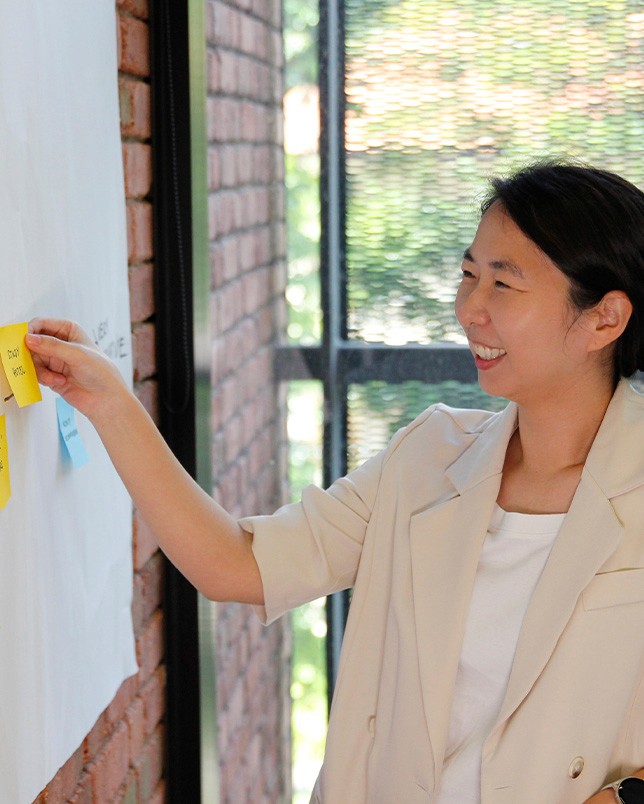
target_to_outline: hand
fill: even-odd
[[[213,600],[231,600],[259,604],[264,602],[262,582],[249,537],[234,519],[200,488],[179,463],[162,438],[156,426],[137,398],[128,389],[116,367],[97,347],[79,325],[69,321],[50,319],[33,319],[25,343],[32,353],[39,381],[54,390],[90,419],[137,508],[150,525],[166,555],[201,592]]]
[[[116,366],[101,352],[88,335],[79,325],[71,321],[55,319],[35,319],[29,322],[29,332],[24,341],[32,354],[39,382],[57,392],[68,402],[92,421],[109,415],[110,405],[114,406],[121,391],[128,391]]]

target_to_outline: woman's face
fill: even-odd
[[[533,242],[525,236],[497,201],[488,210],[482,218],[472,245],[465,253],[462,268],[462,278],[455,302],[456,315],[466,334],[478,371],[479,383],[486,392],[524,404],[574,392],[579,380],[587,376],[591,368],[588,348],[588,330],[584,328],[587,314],[574,311],[569,301],[569,280]]]

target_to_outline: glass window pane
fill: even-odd
[[[349,331],[352,338],[392,343],[458,340],[460,335],[452,313],[452,303],[462,252],[470,243],[477,217],[476,196],[485,188],[485,178],[545,155],[570,155],[613,170],[640,185],[644,176],[644,73],[641,66],[644,23],[641,0],[535,0],[511,3],[498,0],[346,0],[346,40],[347,254]]]
[[[312,788],[322,762],[327,722],[326,653],[325,649],[326,619],[324,600],[318,600],[294,610],[291,615],[293,642],[291,682],[292,768],[293,804],[304,804],[310,799]],[[321,383],[316,381],[293,381],[288,384],[288,456],[290,493],[293,500],[300,499],[302,488],[311,483],[322,484],[322,424],[323,396]]]
[[[398,384],[390,384],[379,381],[373,381],[358,385],[350,385],[348,393],[348,469],[354,468],[385,447],[397,430],[410,422],[425,409],[438,401],[456,407],[478,408],[488,410],[500,410],[508,403],[503,399],[491,397],[482,391],[478,385],[451,381],[433,384],[411,381]]]
[[[287,334],[289,342],[305,345],[317,343],[321,340],[321,316],[319,265],[320,215],[319,188],[320,171],[319,154],[319,93],[317,83],[317,35],[318,7],[317,0],[284,0],[285,93],[284,108],[285,178],[287,209],[287,247],[288,279],[286,292],[288,312]]]

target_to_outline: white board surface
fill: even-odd
[[[82,741],[125,678],[137,671],[131,615],[132,576],[131,503],[92,427],[77,413],[77,425],[90,458],[86,465],[75,469],[65,456],[56,418],[55,395],[43,388],[43,402],[19,409],[12,399],[0,409],[6,417],[12,496],[0,515],[0,804],[30,803]],[[125,378],[132,378],[124,190],[118,104],[115,12],[113,0],[43,0],[21,3],[0,1],[0,326],[43,316],[76,318],[115,359]]]

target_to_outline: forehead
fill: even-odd
[[[568,285],[568,279],[552,260],[529,238],[525,235],[499,202],[495,202],[483,215],[471,246],[466,253],[475,263],[485,265],[527,281],[537,278],[547,278]]]

